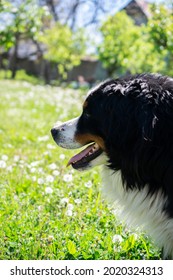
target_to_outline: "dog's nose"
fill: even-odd
[[[58,134],[58,129],[56,128],[52,128],[51,131],[52,136],[55,140],[57,138]]]

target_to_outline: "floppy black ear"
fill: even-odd
[[[153,95],[149,88],[148,84],[146,82],[139,80],[141,79],[137,79],[133,81],[124,89],[124,94],[129,100],[133,100],[134,111],[135,109],[136,111],[136,119],[138,123],[138,127],[140,131],[141,129],[142,138],[147,141],[152,141],[154,134],[155,127],[157,123],[158,119],[154,111],[155,111],[153,100]]]

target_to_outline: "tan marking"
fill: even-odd
[[[98,144],[102,149],[102,150],[106,151],[106,147],[105,146],[104,141],[100,136],[94,135],[88,133],[86,134],[76,134],[75,136],[75,140],[84,146],[85,145],[91,142],[94,142]]]
[[[83,109],[87,107],[88,105],[88,101],[85,100],[84,104],[83,105]]]

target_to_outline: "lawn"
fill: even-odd
[[[152,244],[147,236],[126,228],[124,224],[117,219],[112,208],[104,200],[100,192],[101,182],[98,168],[88,172],[80,173],[65,165],[74,152],[61,149],[53,142],[50,132],[52,125],[58,120],[63,121],[78,115],[81,109],[81,104],[84,99],[84,93],[77,91],[55,87],[35,85],[20,81],[0,80],[0,201],[0,259],[8,260],[51,259],[65,260],[70,259],[107,259],[159,259],[160,255],[156,247]]]

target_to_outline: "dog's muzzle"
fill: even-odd
[[[75,118],[71,120],[63,123],[63,124],[59,122],[55,124],[55,126],[51,129],[51,133],[53,138],[57,145],[66,149],[73,149],[80,148],[82,145],[75,140],[75,134],[76,134],[78,119],[80,118]]]

